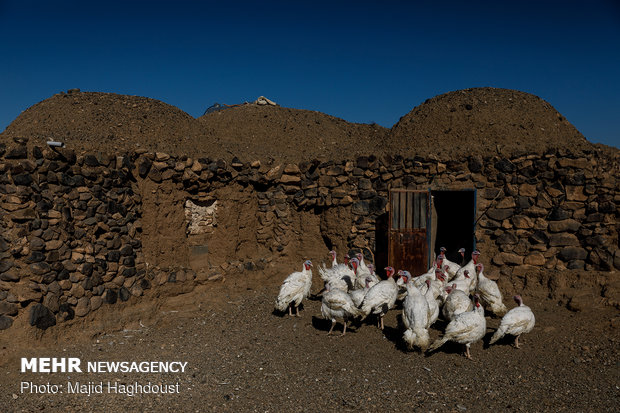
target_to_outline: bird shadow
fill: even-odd
[[[399,320],[397,327],[384,326],[383,334],[387,340],[393,343],[395,349],[404,353],[409,353],[410,351],[407,346],[403,339],[403,335],[404,327]]]
[[[315,329],[320,331],[329,332],[331,325],[331,321],[317,316],[312,316],[312,325]],[[355,334],[360,326],[359,322],[350,320],[346,331],[347,335],[349,333]],[[338,321],[334,327],[332,334],[341,334],[342,332],[343,326],[342,322]]]
[[[424,357],[432,357],[436,353],[455,354],[463,356],[465,352],[465,346],[462,344],[450,341],[448,341],[439,348],[431,352],[426,352]]]
[[[273,315],[282,318],[288,317],[289,315],[289,310],[288,307],[285,311],[281,311],[277,309],[273,309],[272,314]],[[299,311],[302,312],[304,309],[304,305],[302,302],[299,307]],[[294,306],[292,309],[293,316],[294,316],[296,312]],[[290,303],[289,306],[290,308]]]
[[[285,315],[288,315],[288,312],[286,311],[282,311],[275,309],[272,310],[272,315],[282,318],[284,318]]]
[[[505,335],[493,344],[493,346],[510,346],[514,347],[514,340],[515,340],[514,336],[506,335]],[[490,341],[493,335],[497,329],[493,331],[489,332],[484,336],[483,341],[483,348],[486,349],[491,348]]]
[[[388,326],[384,326],[383,334],[385,338],[389,341],[393,343],[395,349],[404,353],[407,353],[411,352],[403,339],[403,335],[405,328],[402,318],[402,314],[397,314],[396,319],[397,325],[394,327]]]
[[[331,326],[331,321],[319,317],[313,316],[312,317],[312,326],[317,330],[323,331],[327,332]]]

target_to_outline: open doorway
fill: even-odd
[[[472,253],[476,247],[475,243],[476,189],[467,189],[465,190],[432,190],[432,225],[431,248],[435,255],[439,255],[441,246],[446,248],[446,256],[449,260],[461,264],[462,258],[458,252],[459,248],[465,248],[465,261],[468,262]]]
[[[384,268],[389,265],[389,256],[388,251],[389,245],[388,241],[389,239],[389,228],[390,218],[389,213],[386,212],[378,216],[375,222],[375,259],[376,273],[384,275]]]

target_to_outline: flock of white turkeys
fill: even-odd
[[[319,274],[323,281],[321,313],[324,318],[332,321],[329,335],[338,321],[342,322],[344,336],[349,320],[363,320],[371,314],[376,314],[379,328],[384,328],[383,317],[398,301],[402,301],[402,320],[405,327],[403,339],[409,349],[417,348],[423,352],[436,350],[449,340],[465,345],[465,357],[470,358],[469,345],[482,339],[486,332],[484,309],[503,319],[491,339],[489,345],[506,335],[514,336],[515,347],[519,348],[519,336],[532,330],[536,320],[530,308],[524,304],[520,296],[513,296],[517,306],[509,311],[504,304],[502,295],[496,283],[485,276],[483,264],[478,262],[480,252],[474,251],[469,262],[465,264],[464,249],[458,251],[464,259],[460,265],[445,258],[445,248],[441,248],[440,253],[432,267],[424,274],[413,276],[406,270],[395,271],[392,267],[385,267],[387,279],[382,280],[376,275],[372,264],[365,265],[363,254],[359,253],[351,260],[347,254],[344,263],[337,263],[336,251],[330,251],[332,267],[320,266]],[[293,272],[284,280],[274,307],[282,312],[299,315],[299,307],[303,299],[309,296],[312,282],[312,261],[306,260],[302,272]],[[429,329],[441,316],[447,324],[443,335],[431,344]]]

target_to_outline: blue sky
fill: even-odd
[[[591,141],[620,147],[620,0],[562,1],[362,1],[231,1],[56,1],[0,0],[0,132],[27,107],[69,88],[144,96],[164,101],[198,118],[214,102],[233,104],[253,100],[262,94],[283,106],[320,111],[353,122],[375,122],[388,128],[425,99],[454,90],[485,86],[515,89],[535,94],[552,104]]]

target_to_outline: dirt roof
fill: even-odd
[[[565,148],[569,147],[575,150],[590,150],[594,147],[571,123],[547,102],[534,95],[514,90],[487,87],[460,90],[440,95],[429,99],[404,116],[391,128],[389,145],[392,150],[405,149],[408,155],[436,155],[441,158],[454,158],[467,154],[493,155],[499,152],[510,154],[525,152],[541,153],[549,149]]]
[[[400,154],[404,156],[431,155],[446,159],[460,158],[469,154],[493,155],[499,153],[543,152],[551,148],[570,148],[574,150],[592,150],[593,146],[584,136],[547,102],[531,94],[508,89],[476,88],[447,93],[428,100],[403,117],[391,130],[375,124],[357,124],[315,111],[251,104],[246,104],[204,115],[196,119],[176,107],[151,98],[105,93],[75,91],[57,94],[29,108],[17,117],[0,136],[0,141],[10,142],[15,137],[30,138],[30,144],[43,146],[48,139],[59,140],[79,152],[94,151],[121,152],[144,148],[148,150],[195,157],[230,158],[234,155],[245,161],[273,159],[286,162],[314,159],[353,159],[360,155]]]
[[[195,119],[183,111],[169,104],[150,98],[98,92],[75,92],[57,94],[32,106],[20,114],[6,129],[1,135],[5,139],[15,137],[28,137],[33,144],[42,145],[49,139],[58,140],[78,151],[107,150],[112,151],[130,151],[140,147],[161,151],[167,148],[183,151],[191,149],[194,143],[192,138],[197,132]]]
[[[277,106],[261,106],[250,104],[204,115],[198,118],[202,134],[210,141],[245,160],[256,158],[263,159],[271,157],[278,160],[289,161],[307,160],[316,158],[322,160],[351,158],[376,152],[384,145],[387,129],[377,125],[351,123],[339,118],[314,111],[286,108]]]

